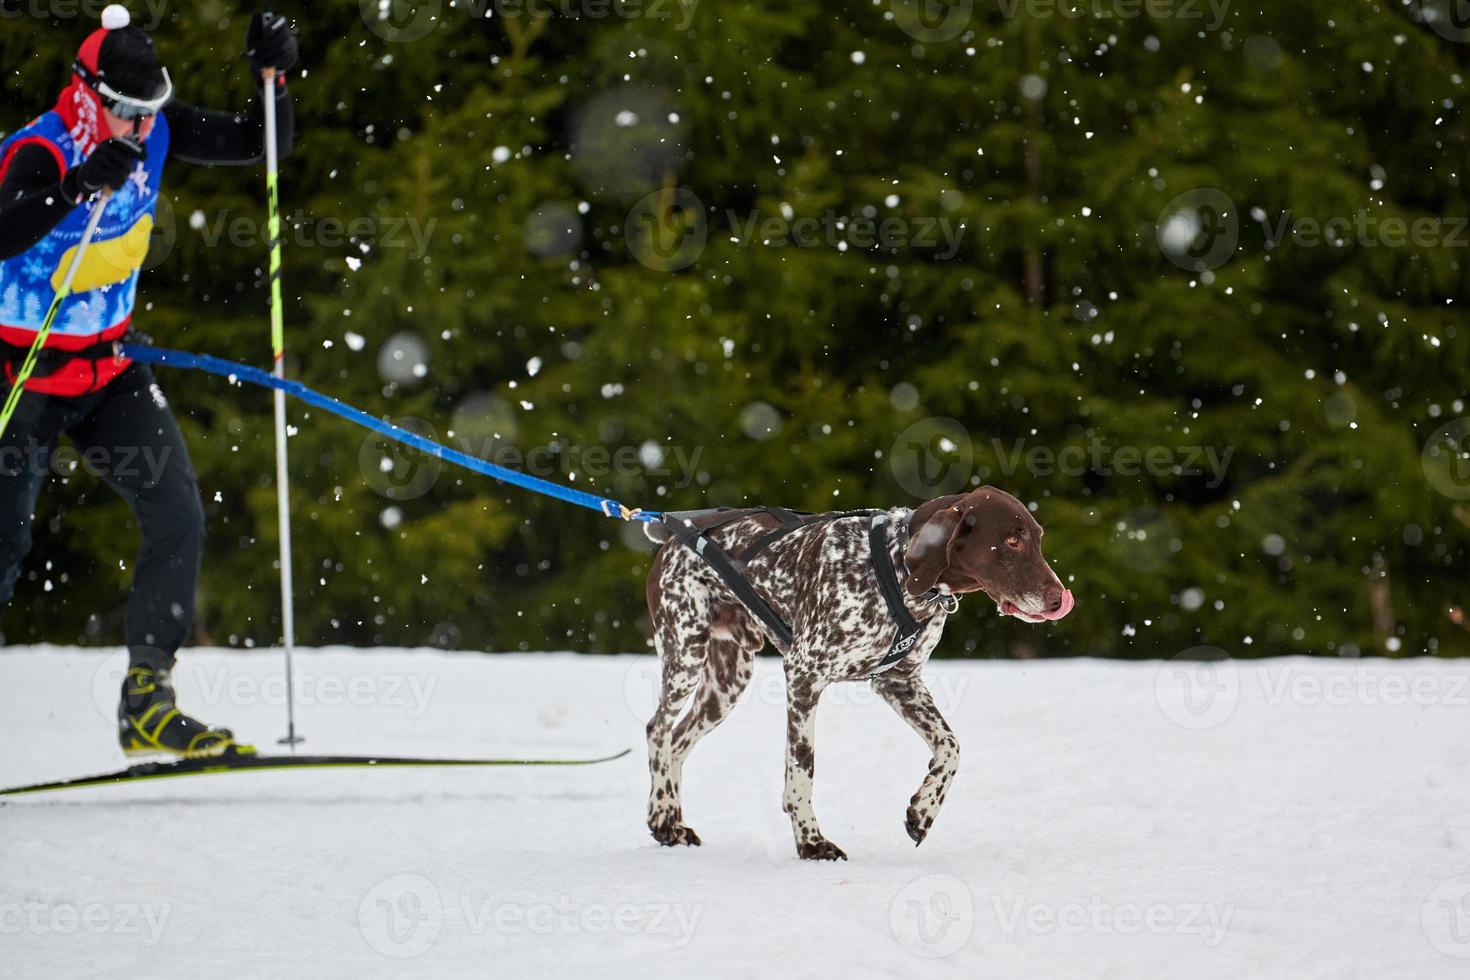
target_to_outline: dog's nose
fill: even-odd
[[[1044,593],[1045,608],[1049,612],[1056,612],[1061,608],[1064,602],[1065,589],[1059,584],[1047,588]]]

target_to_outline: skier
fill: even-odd
[[[94,206],[106,209],[36,370],[0,443],[0,611],[9,603],[30,546],[34,510],[60,433],[66,433],[85,458],[108,460],[103,477],[133,507],[143,538],[125,614],[129,665],[118,710],[119,737],[125,753],[202,757],[236,750],[232,732],[193,719],[176,708],[170,674],[178,649],[191,631],[204,534],[204,516],[192,463],[169,406],[149,368],[116,354],[116,344],[131,328],[140,267],[145,259],[166,160],[173,158],[199,164],[253,164],[264,159],[263,98],[276,100],[277,137],[282,156],[290,152],[294,120],[283,74],[297,63],[297,44],[286,18],[262,12],[251,19],[246,52],[258,89],[251,111],[243,115],[202,110],[173,99],[173,84],[145,31],[131,25],[127,9],[114,3],[78,51],[71,78],[54,107],[0,143],[0,393],[8,393],[75,251]],[[273,92],[264,93],[263,70],[277,71]]]

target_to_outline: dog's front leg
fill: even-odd
[[[788,660],[786,671],[788,702],[788,724],[784,803],[784,810],[790,815],[799,857],[803,859],[822,860],[848,859],[845,853],[822,836],[813,807],[815,709],[827,681],[813,674],[793,668]]]
[[[916,672],[903,674],[893,671],[873,678],[873,687],[926,742],[933,752],[929,770],[906,813],[905,828],[917,845],[923,842],[935,819],[958,767],[960,746],[951,728],[939,712],[928,689]]]

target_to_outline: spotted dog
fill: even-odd
[[[694,745],[724,719],[750,681],[757,652],[771,639],[783,655],[788,702],[784,808],[790,817],[800,858],[845,861],[845,853],[822,835],[812,804],[815,708],[824,688],[832,682],[869,679],[876,692],[925,740],[933,753],[929,770],[907,809],[905,827],[917,845],[927,837],[958,765],[958,742],[919,676],[959,596],[979,591],[994,599],[1000,612],[1030,622],[1056,621],[1071,612],[1074,600],[1043,557],[1040,546],[1043,529],[1019,500],[993,487],[983,487],[966,494],[946,496],[910,509],[887,510],[883,540],[902,586],[893,595],[923,627],[891,669],[879,670],[896,644],[899,628],[876,579],[869,516],[844,516],[809,524],[787,534],[739,566],[745,580],[790,629],[791,642],[778,641],[700,553],[653,530],[649,535],[665,543],[654,559],[647,582],[647,595],[662,672],[661,700],[647,728],[651,781],[647,825],[662,845],[699,845],[700,837],[684,822],[680,794],[683,765]],[[712,527],[707,537],[729,555],[738,555],[779,528],[779,520],[762,510]]]

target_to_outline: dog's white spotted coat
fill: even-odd
[[[899,632],[880,590],[871,560],[868,516],[852,516],[813,524],[784,536],[750,561],[745,577],[793,632],[791,648],[782,650],[787,684],[788,720],[784,807],[791,820],[799,856],[810,859],[846,859],[843,851],[823,836],[812,803],[815,709],[824,688],[832,682],[870,678],[874,689],[926,742],[933,753],[930,766],[906,813],[906,827],[914,842],[922,842],[932,826],[957,768],[960,747],[918,674],[941,638],[947,615],[941,603],[903,594],[911,614],[926,625],[906,657],[886,672],[873,676]],[[647,728],[651,782],[648,823],[655,838],[667,845],[700,844],[697,834],[684,822],[681,804],[682,767],[693,745],[725,718],[749,682],[755,657],[768,638],[761,624],[732,593],[706,561],[688,547],[673,540],[658,555],[649,576],[649,603],[662,670],[661,701]],[[714,529],[708,536],[733,558],[777,524],[774,518],[752,515]],[[909,557],[901,553],[894,528],[906,526],[915,512],[898,507],[887,512],[886,537],[895,569],[903,570],[915,547],[948,546],[949,531],[936,540],[928,527],[915,528]]]

